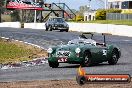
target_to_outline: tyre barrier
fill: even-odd
[[[12,62],[5,64],[0,64],[0,69],[6,69],[19,68],[23,67],[36,66],[47,64],[48,62],[46,58],[37,58],[35,59],[34,59],[30,61],[23,61],[19,63],[15,62],[17,63],[10,63]]]

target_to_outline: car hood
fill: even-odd
[[[76,48],[78,48],[82,49],[85,45],[86,44],[71,44],[67,45],[59,45],[56,49],[56,51],[75,51]],[[90,44],[90,46],[91,46],[91,45]]]

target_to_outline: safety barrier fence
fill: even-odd
[[[0,23],[0,27],[6,27],[17,28],[21,28],[21,23],[19,22],[2,22],[4,23]]]
[[[108,33],[113,35],[117,35],[126,36],[132,37],[132,26],[122,25],[106,24],[89,23],[80,23],[68,22],[69,26],[69,30],[71,31],[86,32],[91,32],[104,33]],[[37,29],[41,29],[45,30],[45,23],[24,23],[24,28]],[[17,28],[21,28],[21,23],[19,22],[2,22],[4,23],[0,23],[0,27],[8,27]]]

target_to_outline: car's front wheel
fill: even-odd
[[[87,66],[85,67],[91,66],[92,63],[91,62],[90,56],[91,57],[90,53],[85,53],[84,56],[83,66]]]
[[[65,30],[60,30],[60,32],[63,32]]]
[[[118,53],[119,52],[115,50],[112,52],[112,56],[110,60],[108,60],[108,62],[110,65],[114,65],[117,64],[119,58]]]
[[[70,29],[66,29],[66,32],[70,31],[68,30]]]
[[[48,30],[47,26],[45,31],[49,31]]]
[[[52,27],[50,25],[48,29],[50,31],[52,31]]]
[[[57,68],[59,65],[59,63],[57,62],[49,62],[49,66],[53,68]]]

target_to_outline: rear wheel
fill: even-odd
[[[107,62],[111,65],[113,65],[117,64],[119,58],[118,53],[118,51],[114,50],[113,50],[111,59]]]
[[[57,68],[59,65],[59,63],[57,62],[49,62],[49,66],[53,68]]]

